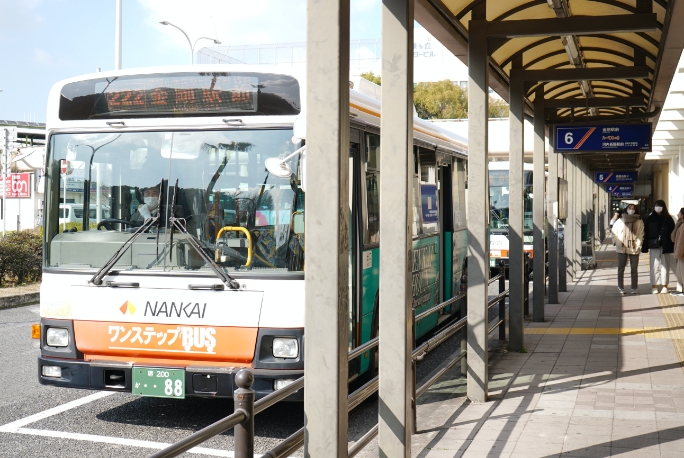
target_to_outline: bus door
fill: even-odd
[[[362,133],[357,129],[351,128],[350,133],[349,162],[349,207],[350,211],[349,230],[349,306],[348,349],[350,350],[360,345],[361,290],[359,286],[361,282],[361,257],[362,241],[359,237],[362,233],[361,219],[362,175],[362,165],[361,149]],[[357,377],[360,371],[360,358],[355,358],[349,365],[349,379],[351,380]]]
[[[355,297],[357,310],[356,335],[357,343],[362,344],[377,336],[379,327],[378,318],[378,312],[380,224],[379,200],[380,160],[380,135],[376,132],[362,131],[360,137],[360,152],[357,164],[356,212],[358,227],[357,237],[358,249],[357,275],[355,277],[358,285]],[[359,358],[359,373],[364,374],[364,380],[377,375],[377,351],[373,350],[366,353]]]
[[[440,225],[440,207],[437,154],[435,150],[421,147],[413,147],[417,150],[416,173],[414,177],[414,212],[413,234],[412,285],[413,307],[416,313],[420,313],[441,302],[440,271],[440,254],[443,248],[443,243]],[[438,324],[441,313],[435,313],[419,322],[415,331],[417,339],[431,330]]]

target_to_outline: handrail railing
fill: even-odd
[[[416,323],[420,321],[430,315],[444,308],[445,308],[466,297],[465,293],[457,296],[441,303],[415,316],[415,321]]]
[[[253,457],[254,437],[254,416],[303,388],[305,384],[305,376],[300,377],[285,387],[271,393],[258,401],[254,402],[254,392],[250,389],[253,382],[253,374],[242,368],[235,377],[235,381],[239,388],[234,392],[235,412],[155,454],[151,458],[171,458],[179,455],[215,436],[231,428],[235,428],[235,458]],[[416,361],[464,328],[468,317],[464,317],[449,326],[412,351],[412,361]],[[271,458],[277,458],[289,456],[304,445],[304,428],[301,428],[263,456]],[[348,411],[352,410],[377,391],[379,386],[379,377],[375,376],[348,396]],[[414,399],[421,395],[443,375],[466,356],[465,351],[451,361],[417,390],[414,383]],[[377,435],[378,426],[377,424],[349,449],[349,456],[353,457]],[[378,346],[380,337],[376,337],[348,352],[349,361]],[[461,294],[415,316],[416,322],[464,298],[466,294]]]
[[[349,361],[350,361],[378,345],[379,343],[379,336],[376,337],[361,345],[357,347],[349,352],[348,357]]]
[[[152,455],[151,458],[171,458],[179,455],[215,436],[229,429],[242,425],[243,429],[240,433],[236,427],[235,434],[235,458],[253,458],[254,426],[253,420],[254,414],[254,391],[250,389],[254,380],[252,372],[243,369],[236,374],[235,381],[239,388],[234,393],[234,413],[220,420]]]
[[[304,376],[303,376],[284,387],[271,393],[270,394],[255,402],[254,409],[254,413],[255,415],[263,411],[292,394],[298,391],[304,387]]]

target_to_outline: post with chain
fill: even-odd
[[[254,377],[251,371],[243,369],[235,375],[235,384],[239,387],[234,392],[234,411],[242,410],[246,416],[244,421],[235,426],[234,431],[235,458],[254,458],[254,402],[255,394],[251,387],[254,381]]]

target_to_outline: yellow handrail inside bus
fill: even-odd
[[[227,232],[231,231],[240,232],[244,233],[247,239],[248,243],[248,248],[247,260],[244,266],[249,267],[251,263],[252,259],[252,238],[251,234],[248,229],[243,227],[237,226],[225,226],[219,230],[216,238],[217,242],[220,238],[223,232]],[[216,261],[218,262],[220,258],[219,250],[217,247],[216,252]]]

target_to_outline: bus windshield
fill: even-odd
[[[490,229],[497,230],[508,231],[509,223],[509,199],[510,195],[509,184],[509,170],[490,170],[489,174],[490,188],[489,186],[490,198],[490,221],[489,225]],[[524,171],[524,191],[523,204],[524,210],[523,223],[524,231],[532,231],[533,227],[532,216],[532,195],[533,191],[532,184],[532,173],[529,171]]]
[[[265,159],[284,157],[300,146],[292,144],[292,129],[235,130],[172,131],[78,134],[53,134],[48,148],[45,234],[46,244],[46,266],[74,269],[100,268],[149,217],[159,216],[157,222],[128,249],[113,269],[189,270],[208,271],[209,267],[188,242],[188,237],[194,237],[210,257],[226,271],[257,270],[267,272],[304,271],[304,195],[300,187],[300,159],[297,155],[288,161],[293,174],[289,179],[271,176],[264,166]],[[177,218],[187,228],[187,234],[172,229],[171,217]],[[72,217],[66,218],[59,212],[70,207],[74,209]]]

